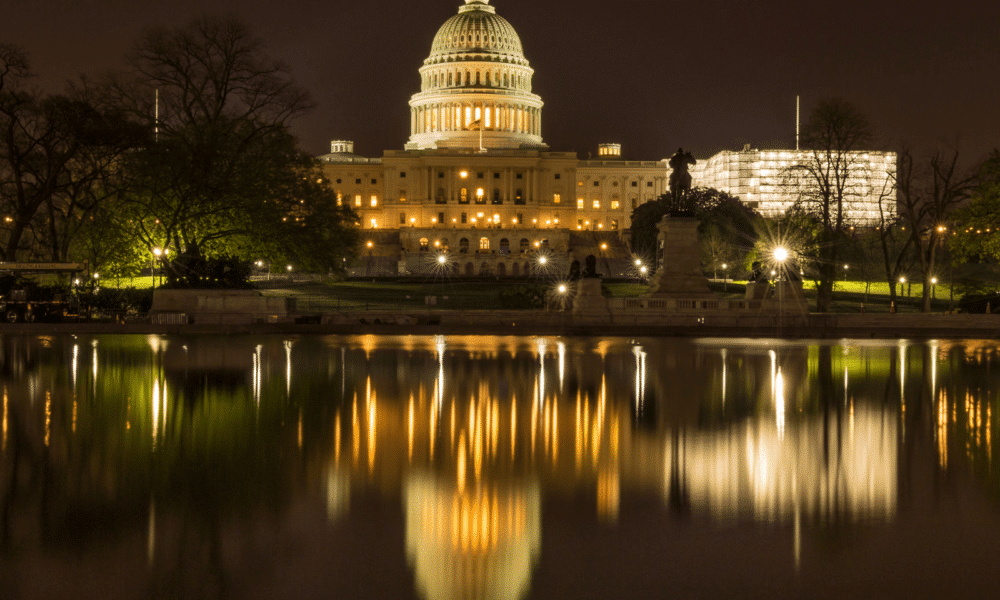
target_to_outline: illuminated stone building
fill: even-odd
[[[800,201],[807,205],[815,187],[803,171],[795,168],[802,165],[821,165],[825,162],[807,150],[764,150],[750,149],[748,145],[741,151],[722,151],[704,161],[700,161],[691,171],[695,185],[714,188],[737,196],[767,217],[778,218]],[[869,150],[850,152],[843,160],[849,176],[845,186],[845,220],[849,225],[872,226],[894,218],[896,210],[895,194],[892,189],[896,168],[896,153]]]
[[[601,144],[594,159],[581,160],[575,152],[551,151],[542,138],[542,98],[532,92],[533,72],[515,29],[485,0],[469,0],[437,31],[429,55],[419,70],[421,89],[410,98],[410,137],[403,150],[387,150],[380,159],[354,155],[352,141],[332,141],[330,154],[319,157],[340,201],[348,203],[358,211],[367,244],[358,271],[366,274],[415,273],[514,276],[536,271],[540,256],[550,256],[553,271],[592,254],[601,257],[606,276],[629,273],[633,261],[620,233],[630,227],[632,209],[667,192],[670,170],[666,160],[624,161],[620,143]],[[776,183],[775,153],[720,153],[693,171],[694,185],[719,187],[761,207],[771,217],[790,205],[799,195]],[[870,204],[850,209],[870,218]],[[873,159],[871,171],[883,169]]]
[[[447,269],[463,274],[521,275],[533,269],[535,257],[546,252],[563,261],[601,252],[625,265],[630,257],[618,234],[630,225],[631,210],[640,203],[650,201],[667,190],[668,170],[665,161],[622,161],[620,144],[602,144],[596,159],[581,161],[575,153],[550,151],[541,136],[542,99],[531,91],[533,73],[515,29],[485,0],[468,0],[439,30],[420,72],[421,90],[410,99],[411,136],[403,151],[386,151],[379,160],[356,156],[351,142],[333,141],[330,154],[320,157],[341,201],[350,203],[358,211],[370,245],[368,254],[376,269],[412,273],[441,268],[435,259],[448,255]]]

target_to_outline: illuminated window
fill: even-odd
[[[343,200],[343,195],[340,191],[336,193],[337,201],[337,206],[342,206]]]
[[[374,218],[372,218],[370,222],[372,228],[377,228],[377,220]]]
[[[459,204],[469,204],[468,192],[468,188],[461,188],[460,193]]]
[[[577,201],[577,209],[581,210],[584,209],[584,199],[582,198],[578,198]]]
[[[611,209],[615,210],[619,208],[620,204],[618,200],[612,200],[611,203]]]
[[[378,203],[378,201],[377,196],[373,195],[372,195],[370,199],[370,203],[372,207],[377,207]]]
[[[354,200],[355,198],[355,206],[357,207],[361,207],[362,205],[362,199],[360,194],[356,194]]]
[[[406,197],[406,191],[404,190],[400,190],[399,195],[399,201],[401,202],[405,202],[407,198]]]
[[[561,195],[557,193],[553,195],[553,203],[558,204],[561,202]]]
[[[419,241],[420,251],[427,251],[429,247],[429,240],[426,238],[421,238]]]
[[[485,204],[484,188],[478,188],[476,191],[476,203],[479,204]]]
[[[618,228],[618,221],[616,220],[611,220],[610,224],[610,228],[613,230],[617,230]]]
[[[483,237],[480,239],[480,243],[479,246],[480,250],[489,250],[490,246],[489,238]]]
[[[596,209],[600,209],[601,207],[600,200],[593,200],[593,208]]]
[[[578,181],[578,186],[583,186],[583,181]]]

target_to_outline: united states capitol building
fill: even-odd
[[[469,0],[437,31],[429,55],[419,70],[421,89],[410,98],[410,137],[403,150],[387,150],[380,159],[354,155],[352,141],[332,141],[330,154],[319,157],[340,201],[355,207],[365,232],[364,267],[369,273],[427,273],[440,270],[463,275],[519,276],[537,271],[541,256],[553,267],[592,254],[602,256],[608,275],[621,275],[633,262],[621,233],[629,228],[632,209],[667,192],[670,170],[666,160],[624,161],[619,143],[600,144],[595,159],[581,160],[575,152],[552,151],[542,138],[542,98],[532,92],[533,73],[515,29],[485,0]],[[737,195],[767,216],[777,216],[799,199],[801,183],[789,182],[785,167],[797,159],[795,151],[723,152],[694,166],[693,186],[710,186]],[[878,193],[890,171],[895,172],[895,157],[889,153],[865,152],[866,166],[856,172],[866,177],[865,194],[852,204],[850,216],[863,224],[878,215]]]

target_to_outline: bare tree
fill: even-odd
[[[283,216],[277,209],[286,193],[282,188],[290,171],[310,171],[287,128],[291,120],[311,107],[305,92],[294,83],[283,63],[265,57],[262,44],[239,21],[207,17],[175,29],[160,28],[146,32],[129,55],[130,70],[113,77],[108,86],[108,101],[127,110],[130,115],[144,123],[155,139],[143,152],[135,153],[122,173],[122,197],[132,209],[127,213],[147,248],[162,247],[198,255],[207,247],[235,237],[258,233],[261,226],[280,228]]]
[[[72,239],[103,195],[96,190],[117,159],[131,143],[129,136],[132,131],[123,120],[98,111],[86,86],[70,88],[67,94],[46,96],[28,87],[32,74],[26,53],[14,46],[0,46],[0,209],[3,213],[0,225],[0,257],[10,262],[27,253],[28,258],[57,261],[67,260]]]
[[[902,219],[910,227],[909,240],[913,246],[919,262],[923,282],[922,303],[922,312],[930,312],[932,279],[936,277],[938,251],[950,235],[948,219],[951,211],[971,195],[977,184],[977,176],[973,173],[959,174],[957,166],[959,153],[954,150],[949,156],[936,151],[922,166],[914,157],[911,149],[904,149],[899,154],[898,176],[899,206]]]
[[[868,118],[854,105],[839,98],[822,100],[813,111],[802,133],[804,156],[787,170],[787,175],[793,179],[799,190],[803,207],[816,218],[821,228],[818,249],[817,272],[817,311],[826,313],[831,305],[841,246],[845,243],[847,230],[852,223],[849,214],[852,204],[868,194],[867,158],[861,151],[870,147],[874,136]]]

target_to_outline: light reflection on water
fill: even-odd
[[[4,392],[0,468],[0,556],[27,574],[36,565],[68,575],[40,585],[5,568],[0,581],[27,599],[75,590],[67,548],[87,565],[94,590],[139,555],[145,559],[120,597],[266,597],[292,596],[297,585],[349,593],[381,583],[382,574],[351,573],[349,556],[302,558],[306,548],[364,547],[385,566],[405,556],[411,575],[394,577],[393,597],[456,598],[580,597],[569,582],[589,581],[599,590],[605,577],[623,597],[640,597],[652,574],[640,569],[630,581],[601,573],[596,564],[630,572],[629,558],[610,566],[589,540],[629,548],[656,564],[658,543],[678,534],[678,524],[733,532],[715,543],[717,553],[743,551],[749,535],[772,570],[758,575],[773,595],[796,595],[801,581],[840,578],[827,570],[825,539],[845,529],[892,532],[938,516],[924,501],[947,491],[980,499],[983,535],[997,533],[997,478],[992,465],[993,407],[997,401],[997,342],[806,342],[767,340],[704,340],[458,336],[367,337],[233,337],[221,339],[152,336],[0,338]],[[556,539],[598,527],[578,548],[545,548],[546,531]],[[692,586],[734,595],[708,572],[687,571]],[[656,534],[640,545],[629,524],[637,518]],[[563,565],[577,551],[578,568],[556,573],[539,567],[547,561]],[[920,518],[900,519],[901,506]]]

